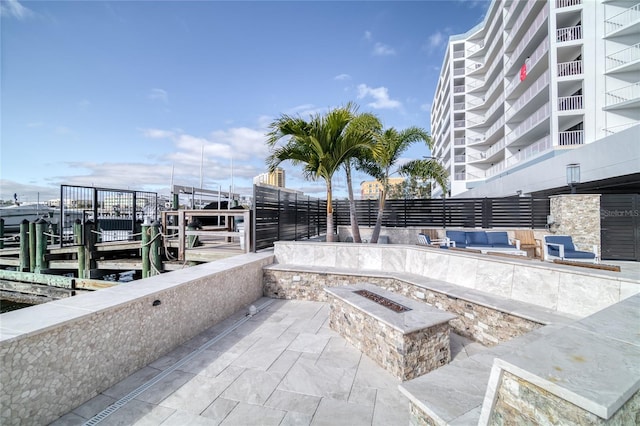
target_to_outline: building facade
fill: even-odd
[[[276,168],[274,172],[263,173],[253,178],[253,184],[265,184],[281,188],[285,188],[285,171],[281,168]]]
[[[450,37],[434,98],[431,115],[431,131],[435,144],[432,155],[440,159],[450,173],[450,195],[499,196],[514,195],[478,190],[484,186],[497,188],[496,179],[509,179],[516,172],[564,154],[562,163],[571,162],[572,151],[631,128],[635,129],[632,134],[640,135],[640,2],[619,0],[559,0],[543,1],[493,0],[483,22],[466,33]],[[433,196],[442,195],[442,190],[434,185]]]
[[[381,183],[375,179],[371,181],[365,181],[361,182],[360,187],[361,199],[378,199],[380,192],[383,188]],[[406,179],[403,177],[389,177],[388,182],[390,188],[396,185],[402,184]]]

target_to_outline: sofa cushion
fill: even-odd
[[[446,231],[446,237],[455,242],[457,248],[465,248],[466,246],[466,232],[464,231]]]
[[[565,254],[565,259],[594,259],[596,255],[592,252],[582,251],[570,250],[566,250],[564,254]]]
[[[565,251],[570,250],[575,250],[575,247],[570,236],[546,236],[544,240],[548,243],[559,244],[565,245],[564,246]],[[549,249],[555,249],[557,253],[558,251],[557,247],[549,246]],[[554,254],[551,251],[549,252]]]
[[[472,231],[470,232],[466,232],[467,245],[474,246],[486,246],[490,244],[487,238],[487,233],[483,231]]]
[[[516,246],[508,244],[507,244],[496,243],[491,245],[492,248],[511,249],[516,249]]]
[[[488,243],[495,247],[498,245],[503,245],[510,246],[507,232],[487,232],[486,234]]]

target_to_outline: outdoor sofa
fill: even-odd
[[[560,260],[597,263],[599,259],[598,256],[598,246],[593,244],[592,251],[584,251],[578,250],[573,242],[572,237],[568,235],[544,235],[544,260],[549,261]]]
[[[446,237],[447,241],[452,247],[479,250],[484,252],[488,251],[513,252],[520,250],[519,241],[515,240],[513,244],[506,231],[496,231],[492,232],[482,231],[454,231],[446,231]]]

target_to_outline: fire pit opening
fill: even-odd
[[[367,290],[358,290],[353,292],[368,299],[369,299],[381,305],[398,313],[406,312],[412,310],[407,307],[397,303],[389,299],[374,293]]]

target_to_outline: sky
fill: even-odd
[[[23,203],[59,198],[61,184],[170,193],[170,182],[179,185],[228,190],[251,195],[253,177],[266,171],[267,146],[265,142],[269,124],[283,114],[308,118],[354,101],[361,112],[376,113],[386,128],[403,129],[414,125],[430,131],[430,110],[449,35],[464,33],[483,20],[488,0],[408,1],[233,1],[30,1],[0,0],[0,200],[10,200],[15,192]],[[324,199],[325,183],[304,180],[300,166],[283,163],[287,187]],[[401,161],[430,155],[425,143],[412,146]],[[342,172],[334,177],[334,197],[346,197],[346,183]],[[359,173],[353,178],[357,194],[360,182],[371,178]]]

